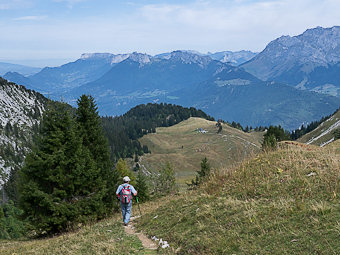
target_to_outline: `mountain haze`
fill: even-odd
[[[201,53],[197,51],[189,50],[182,50],[181,52],[194,54],[200,56],[207,56],[215,60],[235,66],[241,65],[242,64],[248,61],[258,54],[257,53],[245,50],[233,52],[234,51],[225,51],[217,52],[213,53],[209,52],[206,54]],[[170,51],[169,53],[165,53],[159,54],[154,57],[158,58],[170,58],[168,57],[172,54]]]
[[[250,60],[258,54],[258,53],[253,52],[244,50],[235,52],[229,51],[225,51],[213,53],[208,53],[208,54],[212,59],[216,60],[236,66],[238,66]]]
[[[217,118],[221,118],[225,120],[239,122],[243,125],[259,126],[280,125],[287,129],[291,130],[299,126],[303,123],[319,119],[324,116],[326,112],[332,113],[340,103],[339,98],[326,95],[321,95],[314,92],[304,91],[298,90],[286,85],[274,82],[264,82],[245,72],[241,68],[232,72],[225,70],[215,75],[214,78],[201,84],[196,87],[194,92],[185,89],[178,93],[180,100],[184,105],[188,104],[200,109]]]
[[[8,72],[17,72],[23,75],[32,75],[39,72],[41,69],[41,68],[15,64],[10,63],[0,62],[0,75],[3,75],[7,73]]]
[[[209,114],[216,118],[221,118],[227,121],[237,121],[244,125],[280,125],[287,129],[296,129],[303,123],[310,122],[332,113],[339,107],[340,103],[338,98],[296,89],[282,84],[282,82],[264,82],[243,69],[221,61],[228,56],[229,52],[220,52],[215,55],[203,54],[192,51],[175,51],[154,56],[135,52],[130,54],[90,53],[84,54],[76,61],[54,68],[45,68],[34,76],[24,77],[17,73],[7,73],[5,77],[45,94],[54,99],[62,99],[74,106],[77,98],[82,94],[91,94],[96,100],[101,115],[121,115],[136,105],[159,102],[170,103],[187,107],[192,106],[203,109]],[[254,55],[250,52],[243,51],[235,54],[241,56]],[[254,61],[259,58],[260,53],[247,63]],[[332,72],[336,75],[338,70],[335,68]],[[212,56],[220,60],[214,60]],[[324,76],[328,77],[325,72]]]

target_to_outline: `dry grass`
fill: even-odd
[[[118,214],[111,219],[107,219],[93,225],[87,226],[83,226],[79,231],[65,234],[55,237],[32,240],[18,241],[0,241],[0,254],[40,254],[62,255],[71,254],[103,254],[144,254],[145,251],[139,239],[135,236],[128,236],[125,233]]]
[[[332,117],[324,122],[320,125],[314,130],[306,134],[297,140],[303,143],[306,143],[313,138],[317,138],[318,137],[330,127],[338,121],[339,121],[340,117],[340,111],[337,111]],[[333,131],[327,133],[321,137],[312,142],[312,144],[320,146],[318,145],[320,145],[330,140],[334,137]]]
[[[279,150],[267,153],[262,153],[237,165],[226,167],[220,171],[215,171],[208,182],[204,183],[198,190],[185,192],[179,195],[165,197],[141,205],[142,217],[138,219],[137,227],[151,236],[156,236],[169,242],[171,248],[158,252],[168,254],[336,254],[340,249],[339,237],[340,233],[340,140],[323,148],[291,142],[282,143]],[[148,254],[137,237],[126,235],[121,224],[120,213],[113,217],[90,226],[84,226],[78,231],[51,238],[36,240],[10,241],[0,241],[0,254]],[[138,215],[137,207],[134,206],[133,214]]]
[[[261,154],[254,158],[246,161],[237,167],[225,169],[224,173],[218,172],[198,190],[189,194],[182,194],[179,199],[170,202],[140,219],[139,227],[146,230],[150,235],[156,235],[170,242],[173,248],[169,253],[188,254],[336,254],[340,249],[339,237],[340,233],[340,201],[339,197],[340,187],[340,162],[339,143],[323,148],[295,143],[282,145],[278,151]]]
[[[42,255],[49,254],[53,255],[82,254],[97,254],[101,255],[108,254],[156,254],[156,251],[144,249],[138,237],[133,235],[127,235],[125,232],[121,222],[121,213],[116,213],[110,218],[106,219],[94,224],[84,226],[80,226],[79,230],[48,238],[19,240],[0,240],[0,255],[27,254],[32,254]],[[143,204],[140,204],[142,215],[149,213],[155,210],[160,206],[165,204],[170,201],[178,199],[177,195],[166,197],[166,199],[162,198]],[[136,204],[134,204],[132,212],[132,216],[140,216],[139,211]]]
[[[140,139],[140,143],[147,145],[150,149],[152,153],[141,157],[140,162],[148,169],[155,171],[159,170],[166,161],[170,161],[173,165],[178,183],[183,184],[190,181],[195,176],[196,171],[200,169],[200,163],[203,157],[207,157],[212,167],[216,169],[231,165],[259,152],[263,135],[262,133],[246,133],[223,124],[223,129],[221,133],[217,134],[216,122],[209,121],[199,118],[191,118],[174,126],[165,128],[157,128],[156,133],[147,135]],[[206,134],[198,133],[198,127],[208,131]]]

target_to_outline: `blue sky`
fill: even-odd
[[[2,35],[0,41],[0,61],[27,64],[39,66],[56,65],[79,58],[82,53],[89,52],[100,52],[123,53],[136,51],[153,55],[179,49],[187,49],[196,50],[204,53],[228,50],[236,51],[241,49],[256,51],[261,51],[272,40],[282,35],[297,35],[309,28],[319,26],[328,27],[340,25],[340,0],[334,0],[194,0],[149,0],[35,0],[0,0],[0,30]]]

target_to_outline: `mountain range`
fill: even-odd
[[[336,26],[329,28],[324,28],[320,27],[306,30],[303,34],[296,36],[283,36],[269,43],[266,48],[252,59],[241,65],[245,70],[263,80],[281,82],[295,87],[299,89],[315,91],[336,96],[340,96],[340,26]]]
[[[237,52],[223,52],[203,54],[195,51],[176,51],[152,56],[136,52],[127,54],[93,53],[84,54],[76,61],[54,68],[45,68],[32,76],[24,76],[18,73],[10,72],[3,76],[8,80],[16,82],[58,100],[62,99],[67,102],[74,105],[77,98],[82,94],[91,94],[96,100],[101,115],[121,115],[137,104],[152,102],[164,102],[199,108],[216,118],[239,122],[243,125],[280,125],[288,129],[294,129],[305,123],[318,119],[335,111],[340,105],[340,99],[337,95],[338,71],[340,55],[337,37],[339,27],[327,28],[317,28],[308,30],[301,35],[293,37],[283,36],[268,44],[265,50],[257,54],[245,51]],[[301,79],[306,81],[302,86]],[[238,66],[234,63],[244,63]]]

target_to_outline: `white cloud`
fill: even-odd
[[[177,38],[185,41],[187,36],[194,34],[193,40],[200,40],[215,47],[220,43],[220,48],[235,50],[243,48],[244,49],[261,50],[270,41],[283,34],[295,35],[301,33],[308,28],[319,26],[329,27],[328,26],[340,25],[340,8],[339,1],[335,0],[325,0],[321,1],[317,0],[261,0],[257,1],[241,0],[217,1],[199,1],[189,4],[162,4],[146,5],[140,9],[140,14],[155,30],[172,31],[177,27]],[[208,44],[206,48],[210,48]]]
[[[37,21],[42,20],[47,18],[46,14],[45,16],[26,16],[15,18],[12,20],[21,21]]]
[[[205,52],[209,51],[238,50],[242,49],[260,51],[271,41],[282,35],[297,35],[309,28],[318,26],[329,27],[340,24],[340,9],[339,0],[218,0],[202,1],[185,2],[174,4],[157,4],[140,6],[141,4],[126,4],[129,8],[125,9],[121,7],[119,11],[100,16],[90,16],[93,12],[87,12],[88,16],[80,16],[72,15],[53,20],[55,16],[47,12],[48,19],[43,22],[12,22],[0,21],[0,31],[8,36],[2,38],[2,46],[0,50],[0,56],[8,58],[15,55],[20,55],[55,58],[77,57],[84,52],[106,52],[119,53],[137,51],[153,54],[178,49],[190,49]],[[47,16],[24,16],[16,19],[24,21],[41,19]],[[78,7],[77,3],[84,0],[52,0],[72,5],[75,4],[74,8]],[[9,3],[1,0],[0,4]],[[98,4],[104,3],[98,0]]]

